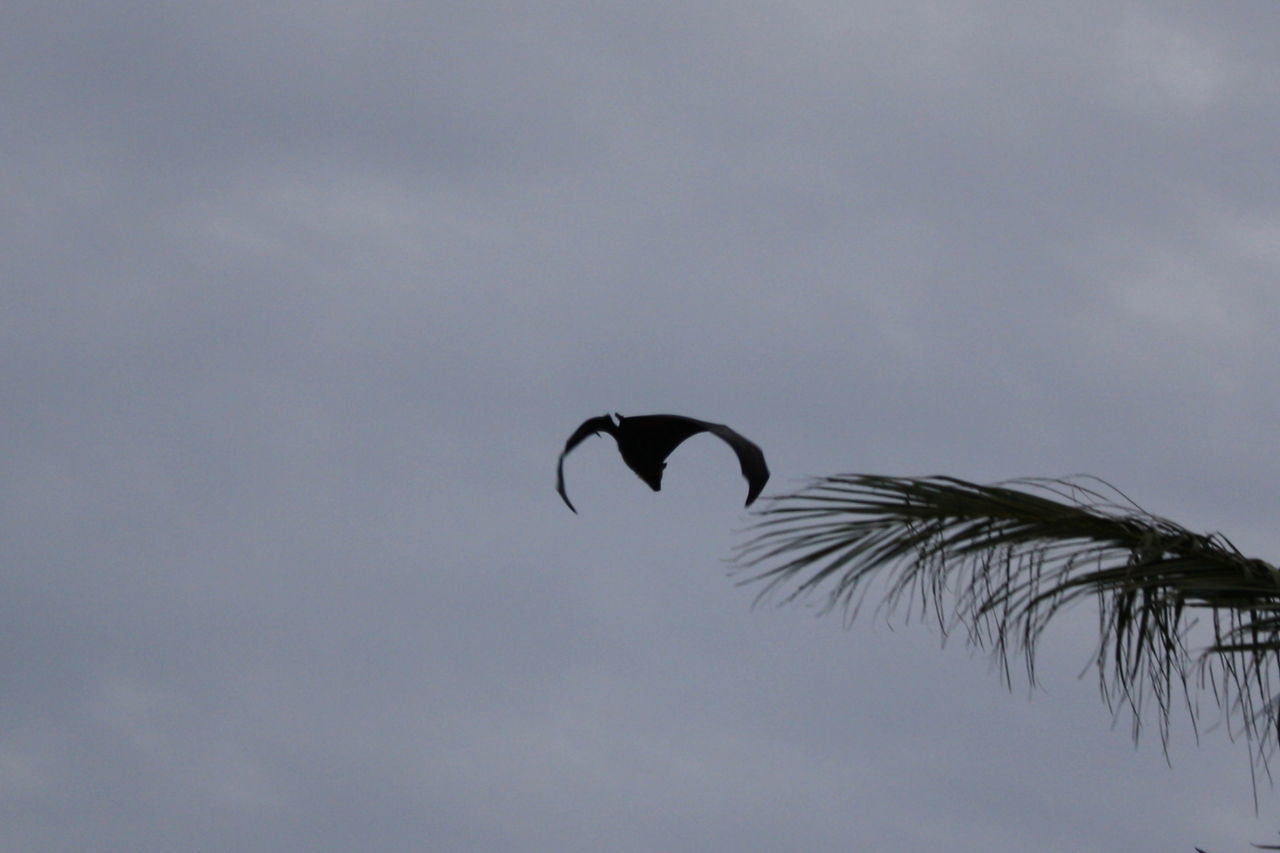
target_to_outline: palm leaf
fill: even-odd
[[[1171,706],[1181,694],[1195,724],[1199,706],[1193,694],[1204,688],[1213,695],[1263,761],[1276,743],[1278,721],[1271,683],[1280,659],[1280,572],[1271,564],[1244,556],[1221,534],[1199,534],[1143,509],[1097,478],[1039,479],[980,485],[949,477],[906,478],[849,474],[818,479],[801,492],[772,499],[761,511],[752,537],[736,550],[732,562],[762,586],[761,597],[781,593],[786,601],[822,592],[829,605],[855,617],[874,580],[884,583],[880,607],[891,609],[905,601],[932,610],[945,631],[963,626],[970,642],[995,652],[1008,679],[1010,651],[1022,654],[1030,681],[1035,682],[1034,649],[1048,624],[1062,608],[1083,598],[1097,598],[1101,635],[1096,660],[1103,696],[1111,708],[1129,707],[1136,738],[1151,701],[1163,744],[1167,742]],[[1207,649],[1190,652],[1188,635],[1200,615],[1207,615]]]

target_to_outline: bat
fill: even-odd
[[[667,457],[686,439],[698,433],[709,432],[724,440],[735,451],[748,486],[747,507],[757,498],[769,479],[769,471],[762,451],[758,446],[727,426],[678,415],[660,414],[626,417],[616,413],[617,423],[608,415],[590,418],[581,424],[568,439],[559,458],[557,476],[557,491],[570,509],[577,513],[566,492],[563,467],[565,456],[588,437],[604,432],[615,438],[621,456],[626,465],[656,492],[660,490]]]

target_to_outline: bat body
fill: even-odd
[[[588,419],[570,436],[559,458],[557,477],[557,491],[572,511],[577,512],[569,499],[564,485],[563,466],[565,456],[589,436],[603,432],[614,436],[623,462],[655,491],[659,491],[667,457],[686,439],[701,432],[709,432],[723,439],[737,453],[742,473],[749,485],[746,505],[750,505],[759,495],[770,476],[762,450],[758,446],[725,425],[712,423],[683,416],[662,414],[628,417],[615,413],[617,423],[608,415]]]

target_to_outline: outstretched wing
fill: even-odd
[[[678,415],[661,414],[622,418],[619,427],[619,445],[627,464],[656,491],[659,487],[666,458],[687,438],[705,431],[716,435],[730,445],[737,455],[743,475],[748,480],[749,488],[746,505],[750,505],[758,496],[767,482],[769,473],[762,451],[758,446],[727,426]]]
[[[576,514],[576,509],[568,498],[564,481],[563,470],[563,462],[566,455],[589,436],[602,432],[615,433],[616,428],[611,418],[607,415],[591,418],[583,422],[568,439],[558,461],[557,478],[557,491],[570,509]]]
[[[704,423],[704,428],[722,439],[731,446],[739,459],[741,471],[749,486],[748,494],[744,506],[748,506],[756,500],[768,481],[770,474],[761,448],[751,441],[727,426],[722,424]]]

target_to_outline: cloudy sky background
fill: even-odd
[[[1277,792],[1262,786],[1255,816],[1245,746],[1177,720],[1169,767],[1151,736],[1136,749],[1100,701],[1088,664],[1096,625],[1087,609],[1068,617],[1044,649],[1042,689],[1005,691],[988,663],[925,625],[817,618],[818,606],[756,607],[722,561],[742,538],[744,486],[728,448],[704,435],[679,449],[656,496],[622,466],[607,438],[583,445],[566,466],[576,517],[553,494],[555,454],[585,416],[673,411],[731,424],[764,447],[775,475],[767,494],[837,471],[995,479],[1088,472],[1105,476],[1146,507],[1275,561],[1280,300],[1280,5],[1273,3],[692,2],[676,5],[361,2],[84,3],[12,0],[0,10],[0,206],[3,510],[0,514],[0,851],[686,851],[873,850],[1026,851],[1243,849],[1280,831]]]

